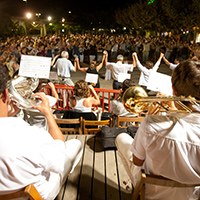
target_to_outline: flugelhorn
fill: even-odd
[[[181,102],[189,102],[193,104],[194,106],[199,107],[198,103],[200,102],[195,99],[196,98],[191,97],[187,97],[187,98],[183,96],[177,97],[172,96],[166,97],[157,97],[155,96],[149,97],[144,89],[140,86],[132,86],[125,91],[122,97],[122,100],[123,104],[127,111],[135,113],[147,112],[149,108],[152,104],[157,104],[163,109],[166,111],[168,111],[171,109],[170,108],[167,103],[168,102],[173,101],[177,102],[179,106],[179,110],[181,110],[186,112],[190,112],[193,110]],[[165,103],[166,101],[166,105]]]
[[[14,78],[9,82],[9,92],[10,98],[13,102],[14,100],[16,104],[19,108],[30,109],[32,108],[33,104],[37,104],[37,100],[36,99],[32,97],[33,91],[37,88],[39,84],[39,80],[38,78],[34,78],[24,77],[19,76]]]

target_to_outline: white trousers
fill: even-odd
[[[126,171],[128,175],[132,182],[133,186],[135,186],[137,182],[138,178],[136,177],[140,174],[141,168],[133,164],[132,159],[133,153],[132,155],[131,148],[132,143],[134,140],[131,136],[126,133],[120,133],[116,138],[115,142],[117,149],[119,153],[119,155],[122,161]]]
[[[46,183],[44,188],[45,192],[40,195],[42,196],[44,200],[54,200],[58,194],[68,175],[73,172],[74,168],[76,167],[82,156],[83,151],[81,142],[79,140],[75,139],[72,139],[65,142],[65,143],[67,155],[65,170],[63,173],[64,174],[58,174],[51,172],[49,179]]]

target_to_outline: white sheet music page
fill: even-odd
[[[131,74],[127,73],[119,73],[118,78],[118,82],[122,82],[121,83],[126,79],[130,79],[131,78]]]
[[[171,76],[161,73],[153,71],[150,74],[147,86],[147,89],[158,92],[159,92],[163,93],[161,94],[172,95],[172,89]]]
[[[91,83],[95,83],[96,84],[98,80],[98,74],[86,73],[85,81]]]
[[[26,77],[41,78],[47,79],[49,78],[51,62],[51,57],[34,56],[28,55],[21,55],[20,66],[19,71],[19,75],[22,76]]]

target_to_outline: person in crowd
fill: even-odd
[[[88,83],[84,80],[80,80],[76,82],[74,88],[74,96],[70,98],[70,104],[74,110],[81,112],[92,112],[92,106],[96,106],[100,105],[100,100],[98,95],[92,85],[88,85]]]
[[[123,59],[124,59],[123,55],[119,54],[117,57],[117,62],[107,62],[107,58],[105,63],[106,65],[106,69],[111,71],[113,82],[113,89],[121,89],[122,85],[122,83],[118,81],[119,75],[122,74],[127,74],[128,72],[132,72],[134,67],[135,67],[134,59],[132,64],[123,63]],[[107,54],[108,56],[108,53]]]
[[[36,93],[34,96],[40,99],[41,103],[32,107],[43,114],[46,118],[48,122],[48,132],[42,128],[39,128],[35,126],[31,126],[19,117],[14,117],[18,111],[18,109],[14,103],[10,100],[7,86],[8,82],[8,73],[3,64],[0,64],[0,124],[1,128],[0,137],[0,173],[1,177],[0,186],[0,194],[8,194],[20,190],[30,184],[34,184],[34,185],[44,200],[54,200],[59,192],[67,176],[73,172],[74,168],[78,163],[82,156],[82,145],[80,141],[76,139],[72,139],[65,142],[65,138],[56,123],[53,115],[49,107],[49,102],[44,93]]]
[[[137,114],[131,113],[125,109],[124,105],[122,101],[122,98],[124,93],[129,87],[134,86],[137,84],[131,79],[125,79],[122,84],[122,88],[120,89],[120,93],[118,97],[115,99],[111,101],[110,109],[113,116],[113,119],[116,119],[114,120],[113,121],[113,126],[117,126],[117,118],[115,117],[120,116],[126,116],[131,115],[129,116],[134,116]],[[126,125],[125,123],[124,125]]]
[[[198,104],[193,104],[190,102],[184,102],[191,111],[189,112],[181,111],[175,101],[174,103],[178,111],[169,112],[162,116],[158,115],[147,115],[139,127],[134,139],[125,133],[118,135],[115,142],[127,172],[134,186],[137,184],[137,176],[142,167],[148,175],[149,174],[159,175],[176,181],[181,183],[190,184],[196,184],[200,182],[200,169],[199,165],[200,143],[200,106]],[[174,96],[190,96],[200,101],[200,81],[199,77],[200,71],[200,62],[198,61],[187,60],[180,63],[174,70],[172,76],[172,87]],[[165,187],[150,185],[147,184],[145,188],[146,192],[146,199],[168,199],[173,200],[182,199],[180,200],[196,199],[200,199],[200,191],[195,188],[181,188]]]
[[[139,82],[139,85],[143,86],[145,90],[146,89],[147,91],[147,87],[149,78],[151,71],[157,71],[160,65],[162,59],[164,55],[163,53],[160,53],[160,57],[159,58],[155,64],[154,66],[152,62],[148,60],[148,62],[147,60],[144,67],[139,60],[136,52],[134,52],[133,55],[133,59],[135,59],[135,63],[136,63],[138,69],[140,70],[141,74]]]
[[[97,65],[96,62],[97,61],[91,61],[89,67],[86,67],[82,68],[81,69],[80,64],[81,63],[77,62],[77,67],[79,71],[86,73],[97,74],[97,76],[100,70],[104,65],[107,54],[106,56],[106,52],[103,52],[103,55],[101,63]],[[100,88],[100,83],[99,78],[98,76],[97,83],[90,83],[88,84],[93,84],[91,85],[95,88]]]
[[[54,66],[57,70],[57,74],[60,80],[60,82],[70,86],[74,86],[74,84],[70,77],[71,77],[71,76],[70,72],[72,71],[76,72],[76,64],[77,60],[75,58],[74,62],[74,66],[72,63],[68,58],[69,58],[69,53],[66,51],[62,51],[61,54],[61,58],[58,58]]]
[[[184,60],[182,59],[184,58],[180,57],[175,58],[174,63],[171,63],[164,55],[163,57],[163,61],[164,61],[166,65],[168,65],[171,70],[174,70],[180,63],[181,62]]]

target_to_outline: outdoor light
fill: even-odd
[[[49,15],[47,18],[48,21],[51,21],[52,19],[51,15],[50,17]]]
[[[39,18],[41,15],[41,13],[36,13],[35,15]]]
[[[26,12],[26,18],[29,19],[32,17],[32,13],[28,12],[27,14]]]

